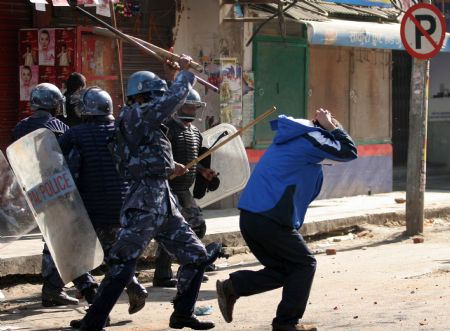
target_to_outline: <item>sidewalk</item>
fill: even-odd
[[[405,198],[405,192],[392,192],[367,196],[360,196],[314,201],[307,212],[305,223],[302,228],[302,234],[307,236],[325,233],[334,231],[365,223],[382,224],[387,220],[394,221],[400,221],[404,219],[405,211],[405,203],[396,203],[395,198]],[[29,236],[6,245],[0,245],[0,277],[11,275],[39,274],[41,267],[41,255],[43,244],[40,236]],[[204,242],[219,241],[230,247],[240,246],[244,243],[239,231],[239,212],[235,209],[222,209],[218,210],[204,210],[208,230]],[[442,191],[440,192],[425,192],[425,216],[429,218],[450,216],[450,191]],[[143,256],[151,256],[155,244],[151,244]]]

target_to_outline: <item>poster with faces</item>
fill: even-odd
[[[19,38],[20,42],[19,43],[19,62],[21,65],[32,66],[38,64],[38,34],[36,29],[30,29],[28,30],[21,30]]]
[[[60,89],[63,94],[65,93],[67,89],[66,82],[69,76],[73,71],[71,68],[62,66],[64,67],[56,67],[56,86]]]
[[[39,67],[34,65],[30,66],[26,65],[19,66],[19,72],[20,94],[20,101],[29,101],[30,99],[31,90],[38,84]]]
[[[45,29],[39,29],[38,32],[39,57],[39,65],[50,66],[55,65],[55,29],[49,29],[43,28]]]
[[[61,67],[73,67],[75,63],[74,55],[75,53],[75,29],[56,29],[55,34],[55,39],[56,43],[55,50],[55,65]]]
[[[39,66],[39,83],[50,83],[56,85],[57,85],[57,78],[56,67],[52,66]]]

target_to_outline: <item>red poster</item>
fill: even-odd
[[[31,29],[29,30],[21,30],[19,36],[20,43],[19,44],[20,60],[20,64],[30,66],[38,64],[38,35],[36,29]]]
[[[55,34],[56,43],[55,50],[55,65],[61,67],[73,67],[75,63],[75,57],[74,59],[75,49],[75,29],[56,29]]]
[[[56,80],[56,86],[60,89],[63,94],[66,92],[66,82],[69,76],[73,71],[72,71],[71,67],[57,67],[56,70],[56,75],[57,73]]]
[[[40,29],[38,32],[39,54],[39,65],[51,66],[55,64],[55,29]]]
[[[39,66],[39,83],[51,83],[57,85],[57,80],[56,67],[52,66]]]
[[[33,87],[38,84],[39,74],[39,67],[35,65],[31,66],[24,65],[19,67],[19,72],[20,94],[20,101],[30,101],[30,94]]]

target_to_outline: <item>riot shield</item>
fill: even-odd
[[[238,136],[212,153],[211,158],[211,168],[219,173],[220,184],[217,190],[208,192],[203,198],[197,200],[197,204],[202,208],[238,192],[244,188],[250,176],[250,168],[245,148],[240,136]],[[203,139],[203,146],[208,148],[215,143],[219,143],[236,132],[236,128],[232,125],[227,123],[222,123],[202,133]]]
[[[103,251],[100,244],[70,172],[54,135],[49,129],[38,129],[16,141],[7,148],[7,156],[18,181],[25,192],[29,201],[39,227],[56,265],[61,277],[66,284],[86,272],[95,268],[103,262]]]
[[[37,224],[33,214],[27,202],[26,198],[11,169],[3,153],[0,150],[0,250],[8,243],[21,237],[37,227]]]

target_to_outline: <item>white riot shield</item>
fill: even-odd
[[[211,168],[219,173],[220,184],[217,190],[208,192],[202,198],[197,200],[197,204],[202,208],[242,190],[245,186],[250,176],[250,168],[245,148],[240,135],[221,147],[211,154]],[[236,128],[232,125],[227,123],[223,123],[203,132],[202,131],[203,141],[203,146],[209,147],[214,144],[221,135],[222,136],[217,143],[221,142],[237,132]],[[225,131],[229,134],[224,135]]]
[[[8,159],[20,185],[25,191],[35,215],[37,223],[46,242],[62,279],[66,284],[84,273],[93,269],[100,265],[103,260],[103,251],[70,172],[54,135],[49,129],[39,129],[23,137],[8,147],[7,152]]]
[[[33,214],[27,202],[26,198],[11,169],[3,153],[0,150],[0,251],[9,242],[18,239],[38,226],[37,225]]]

